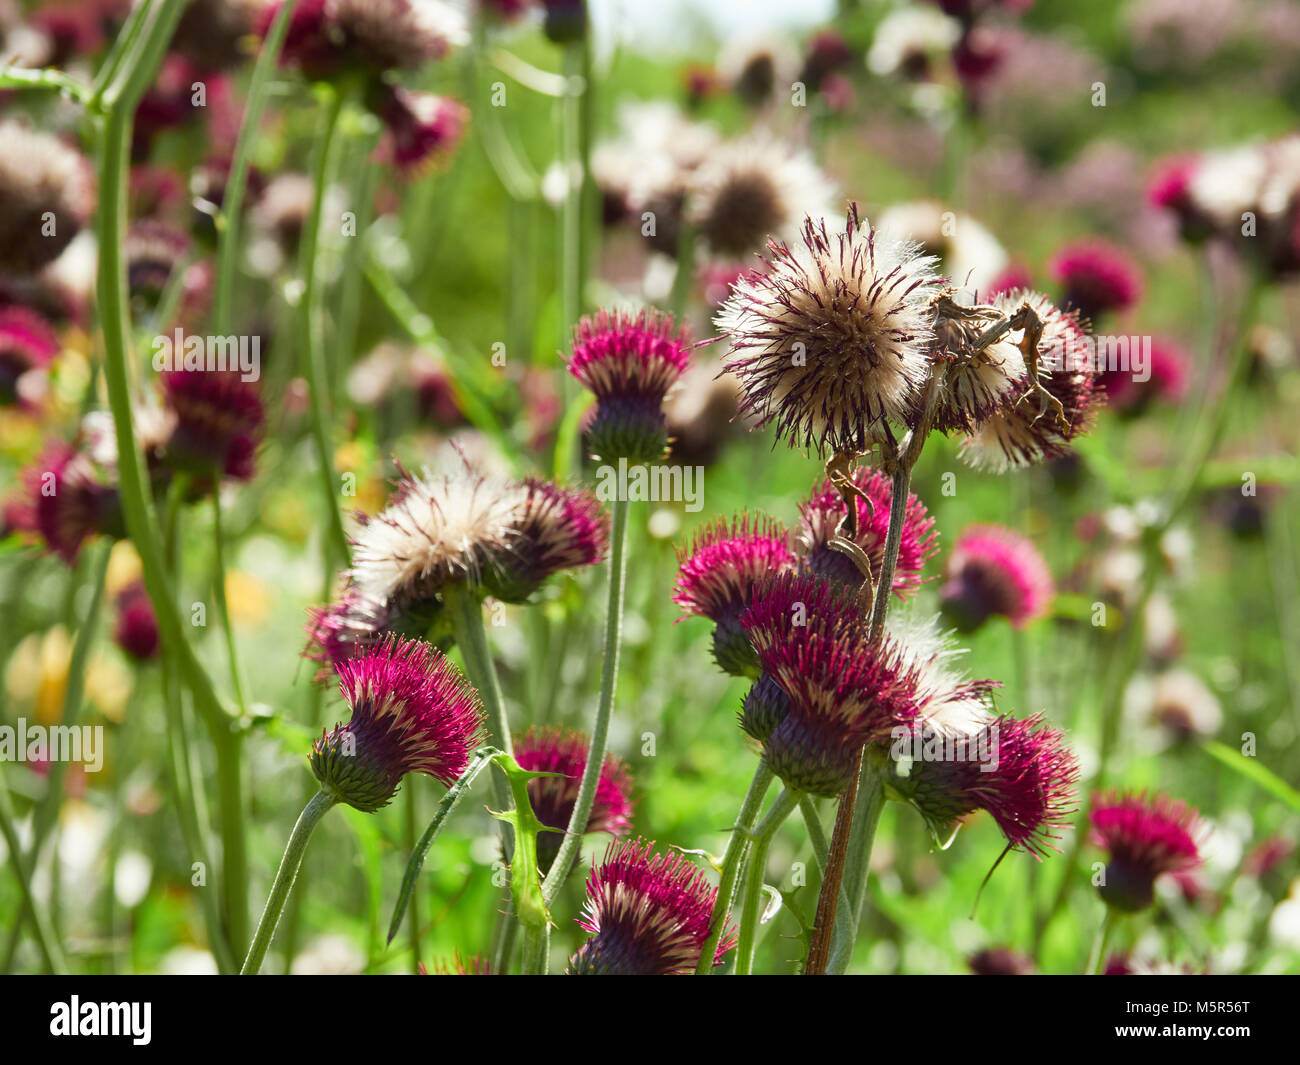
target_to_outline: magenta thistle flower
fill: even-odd
[[[1105,393],[1110,406],[1125,416],[1137,416],[1156,401],[1179,402],[1186,393],[1191,359],[1181,346],[1164,338],[1152,337],[1150,346],[1146,377],[1144,381],[1137,380],[1131,370],[1105,370],[1099,374],[1098,383]]]
[[[569,973],[588,975],[688,975],[696,969],[708,933],[717,890],[709,885],[703,872],[678,854],[653,854],[653,842],[624,840],[611,842],[599,864],[594,864],[586,884],[587,898],[579,925],[593,936],[570,958]],[[716,948],[714,964],[719,964],[738,939],[729,920]]]
[[[140,296],[151,302],[158,299],[191,250],[191,241],[185,233],[163,222],[146,219],[132,224],[127,233],[124,244],[128,289],[133,296]]]
[[[591,451],[604,462],[624,458],[631,463],[653,462],[663,457],[668,441],[663,403],[666,395],[686,370],[690,359],[690,349],[685,330],[677,330],[670,316],[644,310],[634,315],[620,311],[602,310],[578,323],[568,364],[569,372],[597,398],[597,409],[586,431]]]
[[[1054,584],[1047,564],[1029,539],[1006,527],[991,525],[973,525],[962,531],[944,568],[946,581],[940,594],[945,614],[961,632],[974,632],[992,615],[1003,615],[1018,629],[1046,613],[1054,592]]]
[[[904,421],[915,405],[917,389],[930,372],[929,351],[934,342],[929,297],[938,280],[933,271],[935,260],[920,255],[917,246],[880,235],[858,217],[856,205],[851,205],[842,231],[828,232],[826,220],[804,219],[801,244],[794,249],[771,242],[765,270],[742,275],[714,320],[732,350],[725,366],[742,382],[742,412],[773,423],[778,437],[792,445],[812,447],[820,453],[861,453],[869,448],[884,420]]]
[[[713,654],[721,669],[737,676],[757,675],[757,659],[740,625],[740,616],[750,605],[758,584],[792,567],[794,560],[787,531],[771,518],[742,515],[729,523],[720,518],[697,532],[687,552],[678,551],[679,571],[671,598],[683,609],[682,619],[692,616],[707,617],[715,623]]]
[[[800,504],[801,518],[798,551],[801,563],[811,572],[856,589],[864,583],[862,573],[852,558],[830,546],[847,512],[843,496],[825,479],[807,501]],[[870,500],[870,504],[856,496],[857,531],[854,543],[862,549],[870,563],[873,586],[879,579],[889,524],[892,496],[892,481],[876,468],[858,467],[853,476],[854,483]],[[908,495],[892,590],[900,599],[915,591],[923,582],[921,572],[925,564],[937,552],[937,533],[925,507],[914,494]]]
[[[104,482],[91,458],[63,441],[51,441],[35,461],[19,475],[20,491],[8,515],[9,520],[21,530],[38,534],[51,552],[70,565],[75,563],[84,542],[98,533],[120,537],[126,535],[117,487]]]
[[[918,671],[906,661],[903,648],[888,634],[878,642],[869,640],[869,626],[855,597],[829,580],[809,574],[782,575],[764,587],[740,620],[764,670],[789,699],[789,711],[765,739],[764,760],[789,787],[816,795],[836,796],[845,789],[862,744],[875,740],[886,742],[896,727],[909,727],[919,710]]]
[[[976,733],[967,735],[957,757],[915,761],[899,785],[933,826],[950,826],[977,810],[984,809],[994,818],[1011,848],[1026,850],[1040,860],[1048,850],[1057,850],[1058,830],[1069,826],[1069,818],[1076,810],[1077,759],[1065,745],[1062,733],[1046,725],[1041,714],[1022,721],[1002,715]]]
[[[1064,304],[1077,309],[1084,320],[1093,321],[1099,315],[1113,311],[1123,311],[1137,304],[1142,294],[1143,280],[1139,269],[1129,256],[1117,247],[1098,240],[1085,240],[1064,246],[1054,255],[1048,266],[1049,274],[1064,286]]]
[[[538,854],[542,870],[548,870],[554,860],[576,803],[580,781],[589,756],[590,742],[587,736],[572,730],[530,728],[523,736],[515,740],[513,756],[524,770],[562,774],[558,777],[540,777],[529,781],[527,787],[533,812],[544,826],[558,831],[539,833]],[[607,832],[618,837],[630,831],[632,807],[630,774],[625,764],[614,755],[608,753],[603,761],[594,803],[585,828],[586,833]]]
[[[468,108],[454,98],[385,85],[378,90],[372,107],[387,129],[392,160],[404,177],[419,177],[442,165],[453,155],[462,138],[470,116]]]
[[[522,485],[522,496],[512,520],[510,534],[503,548],[496,549],[483,569],[482,582],[487,592],[506,603],[524,602],[546,578],[562,570],[594,565],[602,560],[608,547],[609,519],[592,493],[585,489],[570,490],[536,478],[527,478]]]
[[[1022,955],[1007,947],[993,947],[977,952],[968,959],[968,964],[973,974],[978,975],[1032,975],[1036,970],[1031,958]]]
[[[17,403],[26,405],[19,381],[31,371],[42,371],[49,366],[62,347],[51,325],[40,315],[21,306],[0,307],[0,405]]]
[[[154,660],[158,655],[160,639],[156,616],[150,599],[142,581],[137,579],[125,586],[116,596],[116,617],[113,634],[114,642],[129,656],[136,661],[145,662]]]
[[[390,637],[359,656],[336,664],[340,691],[352,710],[350,721],[325,734],[312,746],[311,767],[321,786],[339,800],[367,813],[389,804],[406,772],[422,772],[450,787],[463,772],[480,735],[484,717],[477,694],[443,656],[424,641]]]
[[[237,480],[250,480],[254,472],[254,456],[262,435],[265,417],[260,391],[256,381],[245,380],[240,370],[177,369],[161,372],[158,378],[166,408],[175,417],[175,425],[165,449],[166,461],[174,467],[204,476],[221,475]],[[174,351],[173,357],[179,364],[183,355]]]
[[[1093,794],[1090,818],[1093,842],[1107,851],[1109,858],[1099,892],[1110,907],[1126,912],[1137,912],[1151,905],[1154,898],[1154,882],[1160,875],[1188,870],[1200,864],[1199,847],[1206,832],[1195,808],[1167,796],[1111,792]]]
[[[452,47],[468,40],[464,17],[454,8],[437,0],[301,0],[293,13],[282,56],[282,63],[297,65],[312,77],[326,77],[354,68],[373,76],[389,70],[412,70],[445,56]],[[278,2],[264,9],[258,26],[264,37],[280,7]]]

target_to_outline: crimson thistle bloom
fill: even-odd
[[[131,658],[140,662],[152,661],[157,658],[160,640],[157,619],[151,602],[142,580],[136,579],[123,588],[117,595],[115,604],[117,613],[113,634],[114,642]]]
[[[798,543],[799,562],[809,571],[855,589],[862,585],[863,575],[852,558],[830,546],[847,512],[843,494],[826,479],[801,506],[801,528]],[[871,502],[855,495],[857,530],[854,542],[869,560],[873,585],[880,577],[890,519],[892,496],[892,480],[876,469],[858,466],[853,475],[853,483]],[[921,572],[926,562],[937,550],[937,534],[934,530],[934,521],[916,496],[908,493],[892,589],[901,600],[923,583]]]
[[[372,108],[385,124],[389,133],[391,158],[403,176],[417,177],[427,173],[450,158],[461,140],[470,117],[468,108],[454,98],[382,84],[372,101]]]
[[[543,872],[549,870],[573,812],[581,777],[589,756],[590,740],[580,732],[560,729],[531,729],[513,742],[513,755],[519,766],[526,770],[559,774],[553,777],[539,777],[528,781],[527,787],[533,812],[544,826],[558,831],[540,833],[538,837],[538,859]],[[627,833],[631,826],[631,778],[625,763],[608,753],[603,762],[593,805],[585,829],[586,833],[607,832],[617,836]]]
[[[35,461],[19,475],[20,488],[7,514],[8,521],[22,531],[37,533],[44,541],[48,550],[70,565],[75,563],[84,542],[98,533],[121,537],[126,533],[117,488],[103,479],[97,466],[87,455],[63,441],[51,441]]]
[[[250,480],[254,472],[254,456],[262,434],[265,416],[259,387],[255,381],[245,380],[239,370],[195,370],[178,368],[161,372],[158,379],[167,412],[174,417],[174,427],[165,445],[165,461],[174,468],[202,476],[223,476],[242,481]],[[173,357],[179,362],[181,357],[178,351]]]
[[[1048,265],[1050,275],[1063,285],[1066,304],[1078,309],[1082,318],[1090,321],[1104,313],[1129,309],[1140,301],[1143,285],[1142,276],[1138,268],[1124,252],[1110,244],[1095,239],[1070,244],[1058,250]]]
[[[523,496],[511,520],[510,535],[506,543],[492,552],[483,574],[483,586],[488,593],[507,603],[523,602],[551,575],[562,570],[594,565],[601,561],[608,549],[609,521],[593,494],[585,489],[570,490],[536,478],[528,478],[521,484]]]
[[[340,691],[352,710],[351,720],[326,733],[312,746],[311,769],[327,793],[363,812],[372,812],[390,803],[404,774],[419,771],[449,786],[462,774],[481,731],[483,717],[479,699],[455,668],[430,645],[422,641],[389,637],[376,647],[335,665]]]
[[[741,276],[714,322],[729,341],[730,355],[724,367],[736,375],[742,386],[741,413],[758,415],[760,425],[772,420],[778,436],[793,446],[808,446],[822,454],[866,452],[887,418],[902,422],[915,406],[918,388],[930,373],[929,351],[935,339],[927,300],[938,280],[933,271],[935,259],[921,255],[916,245],[879,234],[859,218],[856,205],[850,205],[843,231],[828,232],[826,220],[804,219],[801,242],[793,251],[784,244],[770,243],[765,270]]]
[[[720,518],[697,532],[687,552],[678,551],[679,571],[671,598],[684,610],[679,621],[691,616],[707,617],[715,623],[713,654],[720,668],[736,676],[754,676],[757,672],[757,658],[740,626],[740,616],[751,604],[756,588],[774,575],[790,569],[795,559],[789,545],[789,533],[778,523],[767,517],[754,519],[744,514],[729,523]]]
[[[874,740],[886,741],[896,727],[910,725],[918,710],[917,670],[907,662],[902,647],[888,635],[876,642],[869,639],[869,626],[855,598],[831,582],[809,574],[782,575],[763,588],[740,620],[763,669],[789,699],[789,711],[766,737],[763,757],[771,769],[793,790],[831,797],[845,790],[862,744]]]
[[[578,323],[568,364],[569,372],[596,397],[597,407],[586,432],[591,451],[602,461],[625,459],[630,463],[654,462],[663,457],[668,441],[663,403],[666,396],[688,367],[690,350],[685,330],[676,330],[672,317],[647,309],[634,315],[621,311],[602,310]]]
[[[906,778],[896,778],[890,782],[916,805],[941,837],[964,817],[982,808],[990,813],[1005,836],[1009,848],[1026,850],[1039,860],[1050,850],[1056,850],[1057,830],[1069,826],[1069,816],[1075,812],[1075,787],[1078,775],[1078,762],[1064,743],[1063,734],[1045,724],[1041,714],[1022,721],[1002,715],[976,733],[965,736],[963,747],[952,747],[957,757],[911,761]]]
[[[0,307],[0,406],[15,403],[26,406],[27,398],[23,395],[24,389],[20,384],[24,376],[33,371],[42,371],[48,367],[60,351],[60,342],[52,327],[41,315],[20,306]]]
[[[1123,912],[1137,912],[1150,906],[1154,899],[1154,882],[1160,875],[1185,871],[1200,864],[1199,845],[1204,835],[1203,825],[1195,808],[1167,796],[1112,792],[1093,795],[1090,817],[1093,842],[1107,851],[1109,858],[1099,893],[1108,906]]]
[[[1045,614],[1054,593],[1054,584],[1047,564],[1029,539],[1009,528],[993,525],[974,525],[966,528],[956,542],[945,569],[946,581],[940,594],[945,614],[961,632],[974,632],[992,615],[1005,616],[1016,629]]]
[[[594,864],[586,883],[587,899],[579,925],[594,936],[570,958],[569,973],[586,975],[688,975],[695,970],[708,935],[716,894],[702,871],[677,854],[653,854],[653,842],[624,840],[610,843],[600,864]],[[715,966],[736,943],[734,928],[729,921],[715,951]]]

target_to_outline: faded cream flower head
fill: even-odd
[[[762,131],[721,145],[693,173],[687,189],[689,218],[714,256],[739,260],[762,248],[771,237],[779,241],[798,239],[798,227],[805,216],[819,216],[827,212],[835,195],[835,187],[806,151],[795,151],[790,144]]]
[[[772,242],[765,271],[741,276],[714,322],[731,344],[726,366],[743,386],[742,413],[755,413],[762,422],[772,421],[780,438],[825,454],[865,452],[887,420],[905,422],[915,409],[919,387],[927,379],[935,337],[930,299],[938,283],[934,258],[922,255],[916,245],[876,234],[852,205],[843,230],[830,230],[826,219],[805,219],[801,242],[792,248]]]

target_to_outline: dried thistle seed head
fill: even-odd
[[[803,217],[823,215],[834,198],[835,188],[806,151],[794,151],[791,145],[765,133],[760,133],[725,143],[709,154],[692,175],[686,189],[689,218],[715,257],[742,259],[763,247],[769,239],[783,240],[796,238]]]
[[[1200,846],[1207,833],[1196,809],[1162,794],[1148,797],[1145,793],[1094,793],[1089,818],[1092,828],[1092,842],[1107,851],[1109,858],[1099,892],[1108,905],[1123,912],[1137,912],[1150,906],[1154,899],[1154,882],[1161,875],[1186,871],[1201,863]]]
[[[794,446],[810,446],[821,454],[866,452],[887,419],[905,421],[916,404],[918,388],[928,375],[934,336],[929,296],[938,283],[932,258],[921,256],[914,245],[880,239],[858,216],[856,205],[849,208],[844,231],[828,231],[826,220],[804,219],[802,242],[793,249],[772,243],[765,271],[741,276],[714,321],[731,346],[725,366],[738,377],[743,391],[742,412],[774,423],[779,438]]]
[[[938,258],[942,274],[968,289],[984,290],[1006,266],[1009,260],[1006,250],[989,229],[968,214],[951,211],[937,201],[913,201],[889,206],[876,219],[877,232],[919,243],[924,253]]]
[[[94,180],[87,159],[53,135],[33,130],[15,120],[0,120],[0,254],[5,272],[20,275],[35,273],[54,261],[88,222],[95,204]]]
[[[1032,541],[1011,529],[994,525],[972,525],[962,531],[945,566],[945,583],[940,593],[945,617],[963,632],[975,632],[991,615],[1005,616],[1015,628],[1020,628],[1046,613],[1054,593],[1054,585],[1049,568]]]
[[[510,534],[504,548],[490,551],[482,573],[483,588],[491,595],[507,603],[521,603],[531,596],[546,578],[562,570],[594,565],[603,559],[608,545],[609,519],[592,493],[585,489],[570,490],[536,478],[527,478],[522,485],[523,495],[511,520]]]
[[[944,433],[956,430],[972,433],[1000,407],[1019,398],[1031,387],[1031,381],[1020,345],[1024,333],[1023,329],[1008,332],[988,343],[984,335],[1009,317],[997,303],[963,305],[950,298],[936,304],[935,329],[937,340],[933,358],[941,365],[939,391],[931,423],[933,428]]]
[[[308,174],[287,172],[278,175],[269,181],[251,210],[250,217],[258,231],[272,241],[278,258],[282,261],[296,255],[303,230],[310,215],[314,200],[314,184]]]
[[[366,600],[399,612],[410,604],[430,600],[447,582],[478,579],[491,558],[508,550],[514,533],[514,521],[527,492],[522,485],[497,482],[465,470],[455,475],[411,475],[403,471],[386,509],[366,521],[355,535],[352,566],[348,573],[349,587]]]
[[[557,853],[577,800],[580,781],[589,757],[590,739],[574,730],[531,728],[515,741],[513,754],[517,763],[526,770],[562,774],[557,777],[541,777],[529,781],[527,787],[533,812],[542,824],[559,832],[542,832],[538,837],[538,858],[543,871],[549,870]],[[625,764],[615,755],[607,754],[602,764],[594,802],[585,829],[586,833],[607,832],[617,837],[630,831],[633,803],[631,796],[631,776]]]
[[[685,329],[676,329],[672,317],[647,309],[637,313],[603,310],[578,322],[568,363],[569,372],[596,397],[597,405],[586,428],[589,450],[605,462],[625,458],[631,463],[654,462],[662,457],[668,444],[663,400],[685,372],[690,360],[690,349]]]
[[[627,840],[610,843],[602,859],[594,864],[586,883],[587,899],[578,925],[593,935],[570,959],[568,972],[577,975],[688,975],[696,969],[708,934],[717,893],[700,869],[678,854],[653,854],[653,842]],[[737,942],[735,930],[729,918],[715,950],[714,965],[718,965]]]
[[[326,9],[330,35],[348,57],[360,55],[367,64],[378,70],[414,69],[445,56],[451,48],[469,42],[466,19],[459,10],[439,0],[327,0]]]
[[[978,429],[964,441],[960,457],[975,468],[1000,472],[1068,454],[1070,441],[1090,430],[1102,398],[1085,333],[1075,313],[1060,310],[1051,300],[1039,293],[1012,291],[996,297],[992,304],[1010,318],[1023,304],[1028,304],[1044,326],[1039,345],[1038,379],[1050,396],[1060,403],[1068,429],[1061,429],[1041,398],[1032,389],[1018,397],[1013,394],[983,420]]]
[[[224,70],[237,66],[249,58],[246,42],[252,32],[261,0],[191,0],[186,7],[177,26],[171,47],[207,70]]]
[[[717,64],[718,73],[742,102],[751,107],[762,107],[775,99],[778,94],[786,93],[799,70],[801,61],[798,51],[787,37],[774,32],[729,38],[718,57]]]
[[[846,587],[856,589],[863,584],[863,574],[851,557],[830,545],[848,512],[842,493],[827,478],[800,507],[801,514],[798,553],[801,565],[810,572],[830,579]],[[858,546],[869,561],[873,588],[879,579],[889,524],[892,495],[892,481],[874,467],[860,467],[853,473],[852,484],[867,497],[855,496],[856,532],[852,542]],[[937,552],[937,535],[934,521],[918,498],[909,492],[893,582],[893,591],[900,599],[915,591],[923,582],[921,574],[925,563]]]
[[[422,772],[450,787],[464,771],[471,751],[481,737],[483,713],[477,694],[446,659],[425,641],[389,638],[360,656],[337,664],[340,692],[353,711],[349,721],[324,734],[313,746],[310,766],[323,788],[340,800],[366,813],[388,805],[405,773]]]

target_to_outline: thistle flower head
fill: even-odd
[[[806,152],[792,150],[791,146],[764,132],[726,143],[710,153],[690,177],[687,187],[690,220],[715,256],[740,260],[761,248],[771,238],[783,239],[796,236],[800,221],[807,215],[819,216],[826,211],[834,195],[834,187]]]
[[[294,11],[282,55],[283,62],[296,64],[313,76],[326,76],[353,66],[375,75],[388,70],[412,70],[445,56],[451,48],[469,40],[464,15],[451,5],[435,0],[303,0]],[[264,35],[280,5],[276,4],[263,13],[260,26]]]
[[[625,312],[602,310],[578,323],[568,364],[569,372],[597,398],[597,408],[587,430],[590,449],[604,461],[626,458],[629,462],[652,462],[662,457],[668,443],[663,406],[665,396],[686,370],[691,357],[685,330],[676,330],[672,317],[645,310],[634,315]]]
[[[538,837],[539,861],[543,869],[549,869],[557,853],[577,800],[580,781],[589,757],[590,739],[577,731],[558,729],[531,729],[514,742],[514,759],[525,770],[562,774],[557,777],[541,777],[530,780],[527,786],[533,812],[543,825],[559,832],[541,832]],[[624,763],[614,755],[607,754],[602,764],[594,803],[586,825],[586,833],[607,832],[619,837],[630,831],[632,807],[630,775]]]
[[[49,366],[61,349],[59,340],[52,327],[40,314],[19,306],[0,307],[0,406],[23,401],[19,382],[22,377],[32,371],[40,371]]]
[[[1006,947],[994,947],[977,952],[967,960],[973,975],[1031,975],[1036,971],[1033,960]]]
[[[766,743],[774,730],[790,713],[790,699],[771,676],[764,672],[754,682],[745,696],[738,718],[739,725],[745,733],[760,743]]]
[[[399,172],[405,177],[417,177],[428,173],[448,160],[455,151],[462,138],[470,116],[465,105],[451,97],[384,85],[378,89],[371,106],[387,128],[391,157]]]
[[[1039,345],[1039,380],[1050,396],[1060,403],[1067,428],[1060,427],[1046,401],[1033,390],[1009,395],[964,442],[961,453],[963,460],[974,467],[1001,472],[1069,454],[1069,442],[1091,429],[1102,396],[1088,350],[1087,338],[1075,311],[1062,311],[1044,295],[1014,290],[995,297],[992,304],[1010,317],[1026,302],[1033,309],[1044,326]]]
[[[441,601],[436,598],[399,604],[375,600],[348,586],[336,600],[326,605],[309,609],[307,626],[308,644],[304,656],[320,663],[324,667],[316,679],[327,679],[337,664],[379,644],[389,635],[434,639],[434,634],[447,626]]]
[[[426,642],[391,637],[357,657],[336,664],[340,691],[352,710],[351,720],[324,734],[313,746],[310,766],[323,787],[340,800],[366,813],[388,805],[405,773],[422,772],[450,787],[466,768],[470,752],[479,739],[483,716],[478,696],[448,661]]]
[[[790,549],[788,532],[774,520],[743,515],[730,522],[720,518],[697,532],[687,552],[679,552],[679,572],[671,598],[683,609],[683,617],[704,616],[715,622],[714,655],[720,667],[735,675],[753,675],[758,662],[739,624],[740,616],[749,606],[760,583],[791,567],[794,558]]]
[[[862,743],[874,740],[886,741],[895,727],[910,724],[918,711],[915,671],[907,666],[901,648],[889,635],[878,641],[869,640],[869,627],[857,599],[833,583],[810,574],[782,575],[763,587],[740,622],[758,656],[761,667],[789,698],[789,711],[765,739],[764,760],[789,787],[816,795],[835,796],[844,790]]]
[[[62,441],[51,441],[36,460],[19,474],[19,491],[7,516],[10,522],[21,530],[39,534],[48,550],[70,565],[75,563],[83,543],[97,533],[120,537],[126,533],[117,488],[104,480],[96,466],[85,453]]]
[[[258,382],[245,379],[238,369],[176,369],[161,372],[158,378],[166,410],[174,419],[174,428],[165,446],[166,461],[175,467],[205,476],[216,474],[237,480],[250,480],[254,472],[254,456],[262,435],[265,415]]]
[[[93,176],[84,157],[53,135],[33,130],[13,120],[0,121],[0,243],[0,258],[7,273],[33,274],[55,260],[89,221],[95,200]]]
[[[688,975],[695,970],[708,935],[717,890],[709,885],[703,872],[679,854],[653,854],[653,842],[624,840],[610,843],[600,863],[594,864],[586,883],[587,898],[579,925],[593,936],[570,958],[569,973],[589,975]],[[715,951],[715,966],[737,942],[734,927],[728,921]]]
[[[1099,893],[1109,906],[1127,912],[1135,912],[1150,906],[1154,898],[1154,882],[1160,875],[1188,870],[1200,864],[1199,846],[1206,832],[1195,808],[1167,796],[1111,792],[1093,795],[1090,816],[1093,843],[1107,851],[1109,859]]]
[[[757,415],[761,423],[774,422],[778,437],[795,446],[808,446],[822,453],[867,451],[884,419],[904,420],[916,401],[916,391],[929,373],[929,352],[934,340],[928,297],[934,284],[933,259],[920,255],[914,245],[881,237],[859,219],[856,206],[850,206],[843,231],[828,231],[826,220],[804,219],[800,245],[770,244],[765,271],[748,274],[738,280],[714,322],[731,346],[726,368],[737,375],[742,387],[742,413]]]
[[[546,578],[561,570],[593,565],[601,561],[608,547],[609,519],[592,493],[585,489],[569,489],[535,478],[527,478],[522,485],[522,495],[511,521],[511,533],[503,548],[494,551],[482,575],[483,584],[488,593],[505,602],[516,603],[525,601]]]
[[[954,757],[926,758],[911,763],[906,780],[897,783],[933,826],[950,826],[979,809],[985,810],[994,818],[1011,848],[1026,850],[1040,860],[1048,850],[1057,850],[1058,830],[1069,825],[1069,816],[1073,813],[1078,766],[1061,733],[1045,724],[1041,715],[1022,720],[1002,716],[963,738],[964,744],[952,746]]]
[[[184,232],[157,220],[145,219],[132,224],[126,234],[123,251],[126,266],[128,289],[133,296],[140,296],[151,302],[158,299],[190,251],[191,241]]]
[[[1064,287],[1066,305],[1078,309],[1083,318],[1090,321],[1107,312],[1127,310],[1140,300],[1143,287],[1142,275],[1129,256],[1117,247],[1098,240],[1086,240],[1067,245],[1054,255],[1048,266],[1049,274]]]
[[[131,658],[139,662],[153,661],[158,655],[160,639],[156,616],[150,599],[142,581],[137,578],[119,591],[115,597],[116,617],[113,633],[114,642]]]
[[[1028,391],[1030,379],[1020,344],[1023,331],[1012,331],[974,351],[977,340],[990,323],[987,318],[949,317],[941,312],[936,319],[935,327],[938,340],[933,357],[943,366],[939,393],[932,420],[932,427],[943,433],[957,430],[973,433],[994,413],[1016,403]],[[1005,309],[1006,298],[989,297],[992,301],[981,308],[995,317],[1013,312]],[[1009,291],[1002,294],[1009,299]]]
[[[1139,381],[1132,373],[1121,370],[1105,370],[1099,374],[1098,383],[1105,394],[1109,406],[1124,416],[1136,416],[1158,401],[1178,403],[1186,393],[1192,360],[1186,351],[1177,343],[1161,337],[1152,337],[1151,341],[1145,380]]]
[[[1016,629],[1045,614],[1054,592],[1054,585],[1047,564],[1029,539],[1006,527],[991,525],[975,525],[962,530],[945,567],[946,582],[941,592],[944,611],[961,632],[975,631],[991,615],[1005,616]]]
[[[809,571],[855,589],[862,585],[863,575],[852,558],[830,546],[848,512],[843,497],[829,480],[824,480],[808,499],[800,504],[801,517],[798,552],[801,564]],[[853,474],[853,483],[871,502],[855,496],[857,528],[853,542],[863,551],[870,563],[873,586],[880,577],[892,505],[892,481],[877,469],[860,466]],[[909,492],[892,587],[895,595],[903,599],[923,582],[920,571],[937,550],[937,537],[933,520],[917,497]]]
[[[509,548],[515,515],[525,493],[521,486],[499,483],[466,470],[456,474],[412,476],[403,470],[386,509],[366,521],[355,535],[352,566],[348,574],[349,587],[369,601],[399,607],[431,599],[447,582],[478,578],[492,558],[502,555]]]

